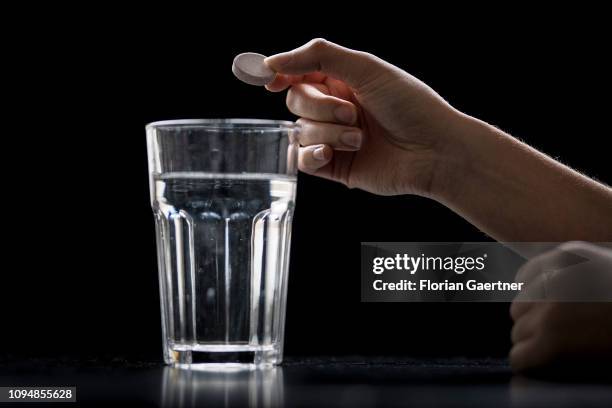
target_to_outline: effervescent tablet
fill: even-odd
[[[248,52],[237,55],[234,59],[232,67],[232,71],[237,78],[246,83],[257,86],[263,86],[273,81],[275,77],[275,72],[264,63],[266,56],[256,53]]]

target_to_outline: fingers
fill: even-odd
[[[289,75],[277,74],[273,81],[270,83],[265,85],[266,89],[272,92],[280,92],[284,90],[293,84],[301,81],[304,75],[295,76],[297,75]]]
[[[353,102],[354,93],[370,82],[391,69],[390,65],[371,55],[342,47],[318,38],[297,49],[266,58],[265,62],[277,73],[275,80],[266,87],[273,92],[278,92],[290,88],[287,94],[287,106],[292,113],[301,117],[300,121],[301,129],[298,137],[301,145],[298,157],[298,168],[306,173],[333,180],[349,185],[350,165],[354,156],[353,152],[360,149],[364,140],[363,131],[357,127],[358,121],[358,108]]]
[[[612,295],[608,289],[612,283],[612,275],[609,271],[612,264],[612,257],[608,249],[581,242],[569,242],[559,246],[552,250],[534,258],[523,266],[517,274],[516,280],[525,284],[515,298],[511,310],[513,317],[520,315],[527,307],[517,305],[522,302],[530,302],[536,300],[581,302],[582,301],[610,301]]]
[[[521,293],[517,296],[517,300],[525,300],[531,298],[527,295],[536,296],[536,297],[544,294],[546,287],[546,282],[555,276],[568,275],[577,266],[583,266],[584,267],[598,259],[609,259],[612,264],[612,252],[605,248],[583,242],[575,241],[562,244],[553,249],[533,258],[522,266],[517,273],[514,281],[526,283]]]
[[[287,105],[290,111],[296,115],[309,119],[322,122],[335,122],[350,125],[357,123],[357,108],[352,102],[323,93],[325,86],[320,84],[309,84],[301,83],[292,86],[287,95]]]
[[[552,272],[548,271],[545,271],[540,274],[523,283],[521,291],[514,297],[513,303],[531,303],[548,299],[547,292],[547,284]]]
[[[538,329],[537,324],[540,322],[539,317],[538,308],[531,308],[517,319],[512,327],[511,336],[512,343],[515,344],[528,338],[534,335]]]
[[[327,123],[317,122],[305,119],[300,119],[295,123],[299,124],[298,142],[303,146],[308,146],[318,144],[326,144],[336,150],[353,151],[359,150],[361,146],[363,137],[362,131],[360,128]]]
[[[358,90],[367,83],[378,76],[387,69],[386,64],[381,60],[371,55],[346,48],[322,39],[315,39],[296,49],[265,58],[265,63],[277,73],[298,75],[314,72],[320,72],[324,74],[343,81]]]
[[[515,279],[516,282],[523,282],[527,284],[534,280],[542,271],[543,257],[551,256],[551,254],[554,254],[554,250],[550,250],[531,259],[521,266],[517,272]]]
[[[314,83],[319,83],[325,80],[326,76],[319,72],[315,72],[305,75],[293,75],[277,74],[274,80],[270,83],[266,85],[267,89],[272,92],[280,92],[284,90],[290,86],[301,82]]]
[[[512,346],[509,357],[511,367],[514,372],[523,372],[538,367],[545,366],[550,360],[551,356],[548,349],[542,343],[538,338],[533,338],[533,337]]]
[[[298,157],[298,169],[308,174],[313,174],[330,162],[333,156],[333,151],[329,146],[322,144],[299,148]]]
[[[509,356],[512,369],[516,372],[521,372],[536,369],[547,369],[553,362],[558,361],[564,353],[568,351],[574,334],[568,325],[572,324],[572,318],[568,318],[568,309],[555,303],[536,303],[532,309],[515,321],[512,331],[512,341],[513,345]]]
[[[597,245],[596,244],[580,241],[570,241],[562,244],[558,246],[558,250],[576,255],[587,259],[600,258],[604,258],[612,260],[612,252],[609,247]]]
[[[516,280],[526,282],[532,279],[536,276],[547,271],[564,269],[574,265],[582,263],[595,258],[603,258],[612,259],[612,251],[604,247],[580,241],[571,241],[562,244],[553,249],[535,257],[521,267],[516,276]]]
[[[518,301],[514,301],[511,305],[510,310],[510,314],[513,321],[516,321],[520,318],[527,313],[537,305],[537,303],[533,302]]]
[[[578,255],[566,250],[562,250],[562,245],[533,258],[524,264],[517,273],[516,278],[516,282],[524,282],[528,283],[544,273],[565,268],[580,261],[582,259]]]

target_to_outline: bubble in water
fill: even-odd
[[[206,299],[207,303],[212,304],[215,302],[215,290],[213,287],[209,287],[206,292]]]
[[[230,221],[235,221],[250,220],[250,216],[248,213],[244,212],[235,212],[230,215]]]
[[[203,220],[204,221],[219,221],[221,220],[221,216],[214,212],[206,211],[199,214],[199,219]]]

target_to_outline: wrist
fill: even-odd
[[[483,146],[501,132],[490,125],[480,120],[453,109],[442,134],[440,134],[436,149],[436,158],[434,163],[428,197],[447,205],[456,201],[471,178],[470,174],[473,170],[475,163],[481,164],[487,158],[483,158]]]

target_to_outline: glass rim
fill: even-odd
[[[296,125],[294,122],[286,120],[262,119],[238,118],[213,118],[211,119],[180,119],[156,121],[148,123],[145,127],[147,130],[166,127],[173,127],[192,126],[201,127],[213,130],[216,129],[224,129],[230,127],[234,128],[250,129],[252,124],[254,130],[278,130],[293,129]]]

